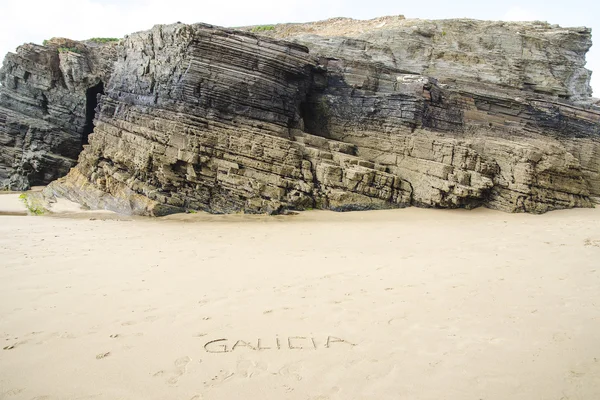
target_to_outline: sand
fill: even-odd
[[[55,216],[0,215],[0,364],[0,399],[315,399],[475,399],[600,399],[600,209],[558,210],[541,216],[503,213],[482,209],[471,211],[410,209],[353,213],[307,212],[292,216],[210,216],[198,214],[155,219],[119,217],[108,213],[82,212],[69,207]],[[17,195],[0,195],[0,210],[18,211]]]

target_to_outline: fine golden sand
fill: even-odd
[[[600,399],[600,209],[581,209],[551,212],[543,215],[509,214],[482,209],[470,211],[410,209],[353,213],[313,211],[291,216],[215,216],[196,214],[154,219],[121,217],[105,212],[84,212],[65,203],[57,205],[55,216],[25,216],[17,194],[2,194],[0,202],[0,262],[0,399],[141,399],[205,400],[214,399],[391,399],[472,400]]]

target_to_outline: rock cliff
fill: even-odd
[[[47,42],[45,46],[26,44],[19,47],[16,53],[8,53],[0,73],[0,162],[0,188],[22,190],[34,185],[46,184],[65,175],[75,164],[89,133],[93,130],[93,114],[97,95],[103,92],[103,83],[108,81],[116,55],[116,44],[97,44],[93,42],[79,42],[67,39],[56,38]]]
[[[0,77],[0,177],[13,186],[44,183],[64,174],[84,143],[77,165],[46,189],[47,196],[63,196],[89,206],[142,215],[159,215],[191,209],[213,212],[277,213],[289,209],[323,208],[342,211],[409,206],[464,208],[483,206],[507,211],[542,212],[554,209],[591,206],[600,196],[600,108],[592,101],[585,55],[591,45],[591,31],[586,28],[562,28],[542,23],[511,23],[464,20],[430,21],[390,17],[367,21],[337,19],[311,24],[292,24],[232,30],[201,24],[162,25],[128,36],[117,45],[92,47],[83,42],[81,52],[66,55],[49,46],[25,45],[6,59]],[[90,126],[90,90],[100,83],[104,84],[88,145],[85,139]]]

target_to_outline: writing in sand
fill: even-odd
[[[243,340],[231,341],[229,339],[223,338],[209,341],[204,345],[204,349],[210,353],[223,353],[232,352],[238,349],[244,348],[250,350],[279,350],[284,349],[297,350],[301,350],[305,349],[316,350],[320,347],[323,348],[329,348],[335,344],[343,344],[351,346],[357,345],[337,337],[329,336],[319,345],[317,340],[312,337],[291,336],[282,338],[276,337],[273,339],[264,340],[259,338],[255,341],[247,341]]]

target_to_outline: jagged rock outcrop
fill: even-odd
[[[554,209],[591,206],[600,195],[600,110],[593,101],[584,57],[592,42],[588,28],[561,28],[542,23],[507,23],[466,20],[424,21],[390,17],[369,21],[332,20],[313,24],[280,25],[260,31],[224,29],[203,24],[156,26],[151,30],[130,35],[117,46],[118,54],[97,109],[94,132],[71,173],[48,186],[46,194],[64,196],[93,208],[106,208],[126,213],[158,215],[190,209],[217,212],[277,213],[287,209],[317,208],[347,210],[401,207],[409,205],[432,207],[489,207],[507,211],[543,212]]]
[[[87,143],[87,136],[93,129],[93,111],[97,95],[103,91],[102,85],[110,75],[116,55],[116,44],[99,44],[92,42],[80,42],[67,39],[56,38],[47,42],[45,46],[26,44],[19,47],[16,53],[9,53],[0,72],[0,159],[0,189],[7,188],[22,190],[34,185],[43,185],[65,175],[75,164],[83,145]]]

